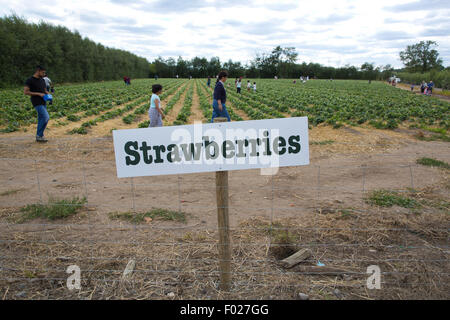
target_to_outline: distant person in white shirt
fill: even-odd
[[[248,79],[247,85],[247,89],[250,93],[251,87],[251,83]]]
[[[256,92],[256,82],[254,82],[253,85],[253,91]]]
[[[43,79],[45,82],[47,91],[50,92],[51,92],[52,85],[52,81],[48,77],[47,73],[45,73],[45,77]]]
[[[241,88],[242,82],[241,84],[241,79],[238,79],[236,85],[238,95],[239,94],[241,93]]]

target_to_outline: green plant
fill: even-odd
[[[369,196],[366,200],[367,204],[383,207],[391,207],[395,205],[402,207],[409,208],[417,208],[421,204],[414,199],[400,195],[396,192],[387,190],[376,190],[371,192]]]
[[[135,212],[137,213],[129,212],[117,213],[117,212],[109,214],[110,218],[114,220],[122,220],[137,224],[144,222],[145,218],[158,219],[169,221],[186,222],[186,213],[178,211],[174,211],[165,209],[152,209],[151,211],[145,212]]]
[[[37,218],[42,218],[50,220],[53,220],[66,218],[75,214],[83,207],[86,202],[86,198],[79,199],[81,198],[76,197],[71,200],[64,199],[58,200],[50,197],[47,204],[36,204],[28,205],[21,209],[22,215],[13,220],[17,223],[21,223]]]
[[[450,165],[448,163],[438,160],[430,158],[425,158],[425,157],[417,160],[416,163],[421,165],[434,167],[438,167],[448,169],[450,169]]]
[[[0,196],[6,196],[15,194],[21,191],[23,191],[26,189],[13,189],[11,190],[10,190],[0,193]]]

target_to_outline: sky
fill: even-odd
[[[81,35],[106,46],[126,50],[152,61],[159,56],[190,59],[196,56],[209,58],[218,56],[223,63],[229,59],[246,64],[258,54],[269,53],[276,46],[295,47],[299,55],[297,62],[312,62],[335,67],[348,65],[361,66],[365,61],[379,66],[389,64],[396,68],[403,66],[398,54],[408,46],[423,40],[432,40],[438,43],[437,49],[446,67],[450,65],[450,0],[351,0],[329,1],[321,0],[295,1],[279,0],[275,1],[255,0],[81,0],[74,1],[60,0],[47,1],[0,0],[0,16],[16,14],[32,22],[44,21],[56,25],[62,25],[73,31],[77,30]]]

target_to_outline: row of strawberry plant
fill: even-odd
[[[284,115],[274,108],[270,107],[267,105],[255,100],[254,94],[239,94],[231,90],[227,90],[227,96],[231,96],[233,100],[238,99],[245,103],[256,110],[261,112],[265,116],[261,119],[280,118],[284,118]],[[259,112],[251,112],[252,114],[259,116]],[[251,118],[253,116],[247,112],[247,113]]]
[[[134,81],[132,86],[124,86],[123,82],[117,81],[70,85],[56,86],[53,104],[46,106],[51,119],[59,119],[65,117],[69,117],[68,121],[79,121],[84,117],[99,114],[103,111],[111,109],[116,106],[129,102],[140,97],[155,81],[150,79],[143,79]],[[0,125],[7,127],[2,131],[16,131],[22,126],[31,124],[36,122],[36,111],[31,106],[28,96],[23,95],[23,86],[22,88],[2,90],[0,97]],[[171,79],[167,82],[176,82],[180,80]],[[69,123],[60,121],[60,126]],[[80,114],[83,110],[85,114]]]
[[[212,109],[210,99],[205,93],[205,92],[202,87],[197,80],[197,94],[199,98],[200,109],[202,110],[203,116],[207,119],[211,119],[212,117]]]
[[[267,119],[273,118],[270,114],[266,114],[262,111],[249,105],[248,103],[237,97],[235,96],[238,94],[230,94],[231,90],[227,90],[227,99],[230,100],[234,107],[245,112],[252,120]],[[206,90],[212,92],[212,90]]]
[[[172,110],[174,105],[180,100],[180,98],[185,91],[188,86],[186,82],[181,89],[177,91],[164,108],[163,113],[166,115]],[[146,120],[138,124],[139,129],[140,128],[146,128],[149,126],[150,122],[149,120]]]
[[[173,123],[173,125],[179,125],[186,124],[188,119],[191,114],[192,101],[193,93],[193,81],[189,86],[183,105],[177,116],[176,120]]]
[[[147,110],[148,111],[149,107],[149,104],[145,104],[140,107],[136,109],[133,113],[126,116],[122,119],[124,123],[129,124],[130,124],[136,121],[140,115],[145,114]],[[160,99],[162,101],[163,101],[169,96],[176,92],[183,83],[179,82],[172,86],[168,85],[170,86],[165,87],[166,90],[161,94]]]
[[[97,123],[106,121],[117,117],[123,115],[123,114],[132,110],[138,106],[146,102],[147,97],[143,97],[129,104],[128,104],[121,108],[106,112],[106,113],[92,120],[85,122],[79,127],[72,130],[67,133],[72,134],[87,134],[87,128],[91,128],[93,126],[97,125]]]

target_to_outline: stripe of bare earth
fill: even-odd
[[[93,115],[88,117],[82,118],[78,121],[69,123],[68,125],[55,127],[51,127],[51,122],[49,122],[50,131],[48,132],[54,135],[58,136],[61,135],[67,135],[67,131],[68,132],[73,129],[79,127],[82,123],[90,121],[102,116],[102,115],[124,107],[137,101],[138,100],[143,98],[143,94],[137,98],[130,101],[114,107],[110,109],[103,111],[96,115]],[[134,110],[135,108],[131,109]]]
[[[187,94],[190,89],[191,84],[188,83],[187,86],[186,90],[184,92],[180,97],[180,98],[170,111],[165,117],[163,121],[164,126],[171,126],[176,119],[179,113],[183,106],[185,98]]]
[[[124,107],[126,105],[135,102],[143,96],[135,99],[124,104],[115,106],[112,108],[101,112],[97,115],[93,115],[88,117],[81,118],[80,120],[74,122],[65,120],[67,118],[62,118],[52,119],[50,114],[50,120],[48,125],[46,129],[46,135],[53,137],[62,136],[66,135],[68,131],[78,127],[83,123],[94,119],[98,117],[107,112]],[[37,123],[35,123],[27,126],[23,126],[19,131],[14,132],[9,136],[23,135],[23,129],[25,129],[29,132],[35,132],[37,127]],[[67,121],[70,122],[66,125],[57,125],[56,121]],[[87,111],[83,111],[79,114],[83,114]]]
[[[203,113],[200,107],[199,97],[197,93],[197,86],[199,85],[196,80],[194,83],[194,88],[191,111],[191,114],[188,119],[188,124],[194,124],[195,121],[205,122],[206,119],[204,118]]]
[[[55,123],[55,127],[62,127],[69,128],[71,123],[75,123],[75,124],[80,122],[82,123],[86,121],[92,120],[101,115],[113,110],[118,109],[128,104],[133,103],[138,100],[142,98],[143,95],[140,95],[139,97],[127,102],[120,105],[117,105],[112,108],[105,110],[101,111],[98,115],[94,115],[86,117],[82,116],[86,113],[86,109],[72,114],[73,115],[81,118],[77,121],[73,121],[67,120],[67,117],[65,117],[54,119],[55,121],[68,122],[68,124],[64,125],[56,125]],[[86,102],[87,98],[79,98],[81,99],[76,99],[76,101]],[[75,97],[77,97],[82,94],[79,94]],[[50,123],[49,126],[51,125]]]
[[[90,134],[97,136],[105,136],[110,134],[112,129],[127,129],[138,128],[138,123],[142,120],[148,120],[148,114],[147,110],[144,114],[136,115],[136,119],[131,124],[127,124],[123,122],[123,117],[134,113],[134,111],[144,105],[149,104],[150,96],[147,101],[141,104],[129,111],[115,118],[107,120],[103,122],[98,122],[97,126],[91,127]],[[181,90],[184,85],[183,83],[180,87],[178,87],[175,93],[168,96],[161,100],[162,103],[168,101],[180,90]]]
[[[86,110],[81,111],[73,114],[73,115],[81,117],[80,118],[80,120],[76,121],[71,121],[67,120],[67,117],[66,117],[55,119],[55,121],[61,121],[68,122],[68,124],[64,125],[54,125],[55,128],[61,128],[65,129],[66,132],[68,128],[70,130],[71,130],[77,127],[76,124],[77,124],[89,121],[94,119],[108,112],[113,111],[117,109],[119,109],[127,105],[135,102],[143,97],[143,95],[140,95],[139,97],[127,102],[120,105],[117,105],[110,109],[109,109],[99,112],[99,114],[86,117],[82,117],[86,111]],[[50,129],[52,128],[50,122],[49,125]],[[83,102],[87,99],[83,98]]]

